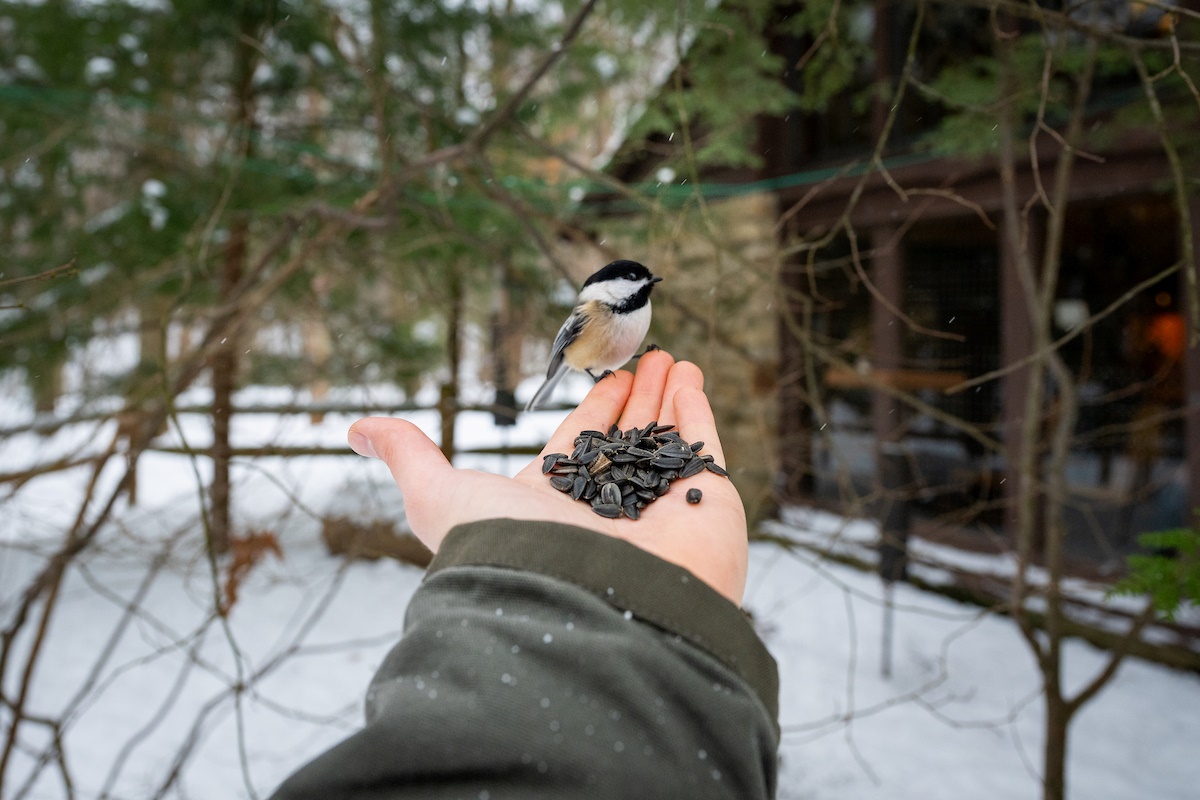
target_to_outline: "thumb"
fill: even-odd
[[[438,484],[432,479],[440,472],[454,469],[439,448],[425,433],[408,421],[394,418],[373,417],[360,420],[352,425],[348,434],[348,441],[353,450],[363,456],[379,458],[387,464],[401,492],[407,494],[408,490],[418,491],[422,488]]]

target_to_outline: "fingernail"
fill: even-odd
[[[348,434],[348,443],[353,451],[362,456],[370,458],[379,458],[371,442],[366,436],[359,432],[351,429]]]

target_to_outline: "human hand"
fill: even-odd
[[[674,425],[688,442],[704,441],[703,451],[724,466],[723,453],[699,368],[689,362],[676,362],[670,354],[657,349],[641,356],[635,376],[622,370],[598,382],[550,438],[541,454],[512,478],[453,467],[427,435],[406,420],[368,417],[350,426],[349,443],[357,453],[385,460],[405,500],[407,515],[414,534],[435,553],[449,530],[458,524],[497,518],[558,521],[623,539],[663,559],[683,567],[739,606],[743,595],[747,569],[747,526],[743,504],[731,481],[708,471],[673,483],[671,490],[643,509],[639,520],[602,518],[588,506],[553,488],[541,470],[542,456],[555,452],[571,453],[580,430],[607,430],[615,421],[622,431],[654,421]],[[703,492],[703,501],[693,506],[685,501],[686,490],[694,486]]]

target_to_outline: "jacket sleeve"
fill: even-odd
[[[690,573],[625,542],[576,527],[546,522],[490,520],[452,529],[407,610],[404,636],[386,658],[367,691],[365,727],[294,773],[275,793],[275,800],[358,798],[715,798],[767,798],[775,796],[778,738],[778,682],[775,663],[739,609]]]

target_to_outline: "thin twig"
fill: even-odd
[[[1169,134],[1164,113],[1140,52],[1131,48],[1130,54],[1138,73],[1163,151],[1166,155],[1171,174],[1179,225],[1181,260],[1186,280],[1189,313],[1190,345],[1194,347],[1200,343],[1200,283],[1197,276],[1198,265],[1193,234],[1187,178],[1177,149]]]
[[[76,259],[73,258],[67,262],[58,266],[46,269],[33,275],[23,276],[0,280],[0,289],[21,283],[48,280],[61,274],[75,269],[75,265]]]

